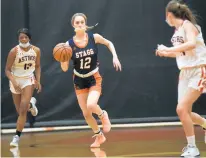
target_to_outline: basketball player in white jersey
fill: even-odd
[[[35,105],[36,104],[36,100],[33,96],[32,98],[34,87],[39,90],[38,91],[37,93],[41,91],[40,77],[41,73],[40,60],[40,49],[37,47],[30,44],[30,42],[31,36],[27,28],[23,28],[18,31],[18,36],[19,44],[10,50],[7,60],[5,71],[6,75],[7,76],[9,80],[10,88],[15,106],[18,114],[16,133],[11,143],[10,142],[10,146],[18,146],[19,140],[20,140],[20,136],[26,122],[27,115],[27,111],[31,111],[32,115],[37,115],[37,109]],[[33,73],[35,70],[36,80]],[[30,102],[32,107],[30,110]]]
[[[171,40],[173,47],[167,47],[163,45],[159,45],[155,54],[164,57],[172,57],[176,58],[177,64],[180,70],[178,90],[178,103],[176,111],[182,123],[187,140],[188,144],[183,150],[182,157],[192,157],[200,155],[198,148],[196,147],[194,130],[193,123],[197,124],[206,129],[206,119],[202,117],[196,113],[192,112],[192,105],[199,97],[202,94],[206,87],[204,82],[206,78],[206,49],[202,35],[200,27],[196,23],[195,17],[191,11],[186,4],[182,4],[176,1],[172,0],[168,4],[166,8],[166,21],[171,27],[175,27],[175,32]]]

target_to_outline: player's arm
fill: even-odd
[[[177,54],[178,53],[171,52],[167,52],[166,57],[175,58],[176,58]]]
[[[65,73],[69,68],[69,61],[65,61],[67,62],[60,62],[61,68]],[[69,46],[68,40],[65,44]]]
[[[103,45],[107,46],[108,50],[109,49],[113,56],[114,59],[115,57],[118,58],[115,48],[112,42],[106,39],[100,35],[98,34],[94,34],[95,43],[103,44]]]
[[[41,75],[41,66],[40,61],[41,55],[41,51],[38,47],[34,47],[34,49],[36,53],[37,57],[36,55],[35,71],[36,81],[37,87],[36,87],[38,90],[38,94],[41,90],[41,81],[40,83]]]
[[[15,47],[14,49],[13,47],[13,50],[12,48],[8,55],[6,64],[5,69],[5,73],[8,78],[12,83],[16,83],[16,82],[11,72],[11,69],[16,57],[17,52]]]
[[[61,66],[61,68],[65,73],[69,68],[69,61],[65,61],[67,62],[60,62]]]
[[[156,56],[165,57],[176,58],[177,53],[173,52],[168,52],[164,51],[156,50]]]
[[[107,46],[108,50],[109,49],[113,56],[113,66],[115,67],[116,71],[120,70],[121,72],[122,67],[121,69],[121,64],[119,60],[114,46],[112,42],[106,39],[100,35],[98,34],[94,34],[94,37],[95,43],[103,44],[103,45]]]
[[[196,46],[196,36],[198,35],[198,31],[196,27],[190,22],[185,22],[187,23],[183,23],[185,24],[183,25],[186,36],[187,42],[184,43],[180,45],[168,48],[168,50],[166,51],[171,52],[183,52],[194,49]]]
[[[41,52],[39,48],[38,47],[34,47],[34,49],[37,55],[36,58],[35,69],[36,81],[40,83],[41,73],[41,66],[40,62]]]

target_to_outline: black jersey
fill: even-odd
[[[89,32],[88,35],[88,41],[87,45],[83,48],[78,47],[74,42],[73,38],[68,41],[69,44],[72,49],[73,53],[72,54],[73,65],[75,70],[79,73],[82,74],[86,74],[90,72],[95,69],[99,65],[98,60],[98,56],[97,58],[98,53],[98,49],[94,39],[93,33]]]

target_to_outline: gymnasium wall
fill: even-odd
[[[77,102],[72,82],[72,69],[65,73],[60,68],[60,64],[53,59],[52,50],[57,43],[66,41],[74,35],[73,30],[70,24],[70,20],[73,14],[78,12],[82,12],[86,14],[88,18],[88,25],[92,25],[99,23],[98,27],[93,30],[94,33],[98,33],[112,41],[115,47],[123,68],[123,72],[116,72],[112,63],[112,55],[105,46],[99,45],[99,50],[100,72],[103,78],[103,92],[101,97],[99,103],[102,108],[107,110],[113,122],[135,122],[176,120],[177,89],[178,79],[178,71],[175,59],[160,58],[155,56],[155,50],[158,44],[164,44],[171,47],[170,39],[174,30],[165,23],[165,7],[168,2],[168,0],[98,0],[48,0],[20,0],[16,1],[10,0],[2,0],[1,10],[2,18],[1,37],[2,41],[1,58],[1,120],[2,126],[15,123],[17,117],[9,88],[8,80],[5,75],[4,71],[7,55],[10,49],[18,43],[16,33],[19,28],[24,27],[28,27],[32,34],[32,43],[40,48],[42,52],[41,60],[42,72],[42,76],[41,83],[43,88],[40,94],[34,94],[38,101],[39,114],[37,118],[37,125],[53,124],[84,124],[83,117]],[[206,39],[206,9],[205,11],[206,1],[202,0],[198,0],[192,1],[186,1],[192,8],[196,10],[200,17],[200,23]],[[206,96],[203,94],[195,104],[193,110],[203,115],[206,115]]]

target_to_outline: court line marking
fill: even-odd
[[[177,155],[182,153],[180,152],[162,152],[160,153],[138,153],[140,154],[136,153],[138,154],[133,154],[121,155],[119,156],[126,157],[141,156],[158,156],[173,155]]]
[[[181,154],[181,152],[162,152],[160,153],[143,153],[137,154],[139,153],[135,154],[130,154],[124,155],[120,155],[120,157],[132,157],[137,156],[135,157],[144,156],[164,156],[168,157],[168,155],[178,155],[176,156],[171,156],[174,157],[179,157],[177,156]],[[199,157],[203,158],[201,157],[205,155],[206,155],[206,152],[202,152],[199,154],[203,155]]]
[[[111,127],[114,128],[126,128],[143,127],[156,127],[173,126],[178,126],[182,125],[181,122],[157,122],[155,123],[147,123],[125,124],[112,124]],[[87,125],[84,125],[80,126],[68,126],[52,127],[45,127],[29,128],[25,128],[24,127],[23,132],[46,132],[51,131],[68,130],[76,130],[85,129],[89,129],[91,128]],[[16,131],[16,129],[1,129],[1,133],[4,134],[15,133]],[[102,127],[102,125],[98,125],[101,127]]]

